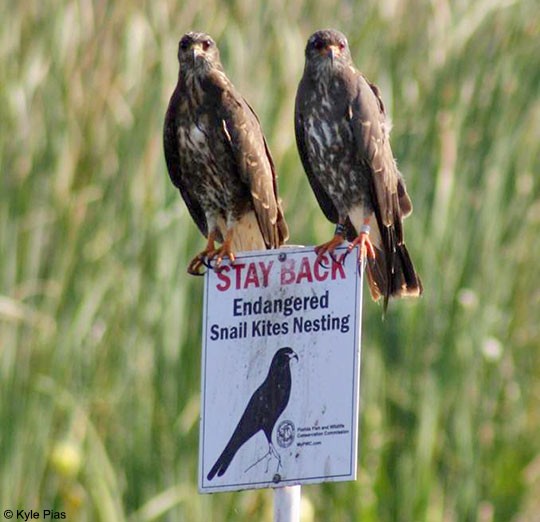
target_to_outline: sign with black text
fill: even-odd
[[[225,264],[219,272],[210,269],[205,276],[203,334],[199,485],[201,493],[356,479],[362,276],[358,268],[357,249],[345,256],[346,248],[337,249],[333,259],[326,255],[320,264],[312,248],[285,248],[278,250],[240,253],[234,264]]]

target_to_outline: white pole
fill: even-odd
[[[295,485],[295,486],[291,486],[276,488],[274,490],[274,522],[300,522],[301,485]]]

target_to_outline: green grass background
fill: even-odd
[[[0,508],[57,509],[74,521],[195,521],[272,520],[272,493],[265,491],[199,496],[196,487],[200,368],[200,314],[203,281],[186,275],[187,262],[204,244],[166,173],[161,140],[162,119],[177,77],[177,40],[188,29],[206,30],[218,41],[227,73],[259,114],[280,174],[280,186],[293,243],[313,244],[327,239],[332,232],[311,194],[296,152],[293,129],[294,94],[302,72],[304,40],[317,28],[333,26],[347,33],[356,63],[381,89],[394,123],[393,147],[416,207],[406,224],[408,244],[424,282],[425,294],[420,301],[392,303],[383,323],[380,308],[366,299],[364,318],[359,479],[355,482],[303,487],[305,521],[531,522],[540,520],[540,10],[535,0],[386,0],[344,1],[244,0],[126,1],[8,0],[0,4],[0,488]]]

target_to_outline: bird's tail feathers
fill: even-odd
[[[231,463],[236,451],[231,448],[229,443],[224,450],[211,469],[206,478],[210,481],[216,476],[221,477],[226,471]]]
[[[393,245],[391,250],[382,249],[376,247],[376,256],[374,260],[368,259],[366,270],[367,274],[368,282],[372,298],[376,301],[383,297],[385,310],[386,310],[389,298],[404,297],[417,297],[421,295],[423,290],[421,281],[415,270],[406,246],[403,242],[402,244]]]
[[[401,218],[397,215],[392,226],[385,226],[380,215],[373,213],[370,220],[371,233],[370,238],[375,250],[375,259],[367,258],[366,271],[368,283],[373,301],[384,298],[384,311],[386,309],[390,298],[407,297],[417,297],[421,295],[423,290],[421,281],[417,274],[403,239],[403,232]],[[360,209],[346,221],[346,236],[351,242],[357,235],[364,217],[364,209]]]
[[[406,296],[415,297],[419,297],[423,291],[423,287],[420,278],[417,274],[414,267],[408,251],[404,243],[396,246],[396,250],[394,251],[393,272],[394,275],[391,287],[393,293],[402,297]]]

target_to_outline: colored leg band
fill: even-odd
[[[370,226],[367,224],[363,224],[360,229],[360,233],[364,233],[369,235],[370,231]]]
[[[339,235],[343,236],[345,231],[345,227],[343,224],[339,223],[336,226],[335,231],[335,235]]]

